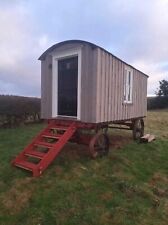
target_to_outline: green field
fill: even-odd
[[[111,143],[109,156],[100,159],[92,160],[90,159],[87,151],[87,147],[74,144],[68,144],[49,168],[44,173],[40,178],[32,178],[29,173],[19,169],[11,167],[10,163],[11,159],[19,153],[23,148],[39,131],[45,125],[31,125],[24,127],[0,130],[0,225],[102,225],[168,225],[168,111],[154,111],[148,112],[148,116],[145,122],[146,126],[146,131],[156,135],[157,140],[149,144],[139,144],[132,141],[130,132],[111,131],[110,138]]]

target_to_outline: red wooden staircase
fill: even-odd
[[[32,172],[34,177],[39,177],[42,173],[56,157],[63,147],[73,135],[77,129],[76,123],[74,122],[73,122],[67,126],[58,125],[53,121],[49,123],[49,125],[41,132],[40,132],[38,136],[15,158],[12,162],[13,165],[24,169]]]

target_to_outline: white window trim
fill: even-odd
[[[52,74],[52,116],[53,118],[59,116],[73,118],[77,118],[77,120],[80,120],[81,116],[81,54],[81,48],[76,48],[78,49],[71,49],[63,51],[58,52],[54,52],[52,55],[52,63],[53,67]],[[77,117],[70,116],[58,115],[58,61],[59,59],[63,59],[68,57],[72,57],[74,56],[78,56],[78,84],[77,103]]]
[[[131,67],[126,66],[125,68],[124,79],[124,95],[126,95],[126,100],[125,98],[124,103],[131,104],[133,103],[133,95],[132,97],[133,93],[133,69],[129,68]],[[131,75],[130,80],[130,100],[128,100],[128,87],[129,89],[128,80],[129,75],[128,77],[129,71]]]

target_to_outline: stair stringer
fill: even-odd
[[[27,161],[26,153],[30,153],[29,152],[33,147],[41,138],[46,132],[51,130],[54,127],[58,125],[53,121],[36,136],[31,143],[27,145],[24,149],[12,162],[13,165],[27,170],[31,170],[33,174],[34,177],[36,177],[40,176],[45,169],[49,166],[56,157],[61,150],[76,131],[78,127],[76,123],[74,122],[73,122],[69,125],[63,135],[59,138],[57,142],[52,145],[52,146],[43,158],[36,164],[30,165],[34,167],[31,169],[29,169],[30,164],[29,163],[28,165],[29,161]],[[24,165],[22,163],[27,164],[25,168],[25,165],[24,167],[21,165]],[[59,129],[61,129],[61,126],[59,126]],[[19,164],[20,162],[20,166]]]
[[[16,161],[18,162],[20,160],[24,160],[26,158],[25,153],[34,146],[35,143],[40,139],[44,132],[45,133],[47,131],[51,130],[49,129],[53,127],[53,123],[51,121],[50,125],[49,123],[47,127],[46,127],[34,138],[33,139],[19,154],[15,157],[16,158],[12,160],[12,165],[14,165]]]
[[[43,174],[41,173],[49,166],[59,153],[61,150],[72,136],[76,132],[77,128],[75,125],[75,123],[72,123],[68,128],[64,134],[60,138],[53,146],[49,151],[49,153],[44,156],[44,158],[38,163],[38,167],[37,168],[39,172],[39,174]],[[36,176],[35,173],[34,176]]]

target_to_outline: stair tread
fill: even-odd
[[[30,150],[26,152],[25,155],[29,156],[33,156],[33,157],[42,159],[46,154],[46,153],[38,151],[32,150]]]
[[[60,137],[61,136],[49,135],[43,134],[42,137],[51,138],[55,139],[59,139]]]
[[[47,132],[46,132],[41,135],[50,136],[51,136],[59,138],[64,134],[51,133]]]
[[[58,129],[62,130],[65,129],[65,132],[59,132],[63,134],[56,133],[50,135],[49,131],[50,127],[51,126],[49,126],[42,131],[33,141],[33,142],[26,147],[23,152],[20,153],[13,163],[13,165],[14,165],[23,169],[28,170],[33,172],[33,176],[40,176],[41,174],[49,165],[55,158],[61,150],[63,147],[73,135],[77,128],[76,126],[75,128],[75,123],[73,123],[68,127],[64,127],[62,126],[58,127],[53,125],[52,129]],[[26,161],[25,156],[30,156],[36,158],[40,158],[41,160],[36,164],[32,162],[28,161]],[[45,148],[49,148],[47,152],[43,152],[37,150],[39,149],[32,149],[33,146],[37,146]],[[53,143],[47,142],[47,140],[43,139],[46,137],[47,138],[58,139],[58,142],[57,140]]]
[[[70,127],[60,126],[54,126],[49,129],[53,130],[55,129],[56,130],[66,130]]]
[[[37,165],[33,163],[27,161],[21,160],[23,161],[16,161],[14,165],[21,168],[32,171],[35,169],[36,169]]]
[[[37,142],[33,145],[37,146],[41,147],[39,146],[43,147],[48,147],[49,148],[53,147],[53,143],[43,142]]]

